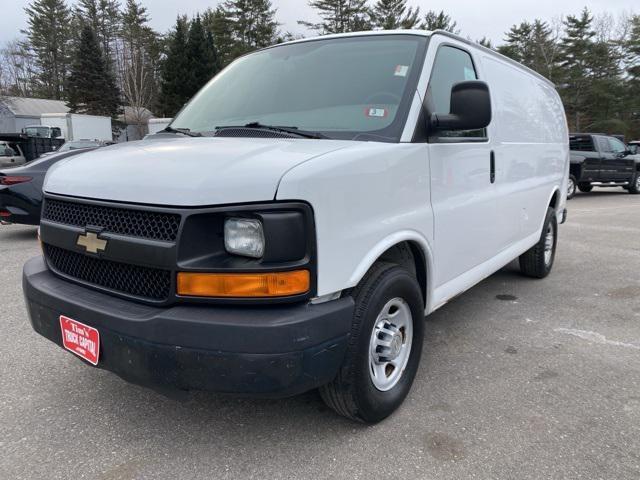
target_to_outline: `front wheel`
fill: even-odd
[[[530,249],[519,257],[519,261],[521,272],[528,276],[536,278],[545,278],[550,272],[554,262],[557,243],[557,234],[558,228],[556,214],[554,209],[548,208],[545,218],[541,236],[538,242]]]
[[[592,191],[593,190],[593,186],[590,184],[580,184],[579,183],[578,188],[581,192],[587,193]]]
[[[628,189],[631,194],[640,194],[640,172],[638,172],[635,177]]]
[[[349,344],[345,358],[337,376],[330,384],[320,388],[320,394],[326,404],[342,416],[365,423],[377,423],[393,413],[403,402],[411,387],[419,365],[423,341],[424,317],[424,304],[420,287],[414,276],[407,270],[395,264],[380,262],[375,264],[352,294],[355,305]]]

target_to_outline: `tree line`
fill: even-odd
[[[157,116],[171,116],[211,78],[236,58],[254,50],[298,37],[281,29],[274,4],[269,0],[226,0],[191,17],[179,16],[170,31],[162,34],[151,28],[149,14],[143,4],[135,0],[79,0],[73,8],[64,0],[35,0],[25,9],[27,25],[20,38],[6,43],[0,51],[0,94],[58,99],[65,100],[72,111],[117,116],[125,104],[142,117],[148,108]],[[484,38],[474,40],[486,47],[494,49],[540,73],[552,81],[562,96],[571,130],[623,133],[630,137],[640,137],[640,15],[632,14],[614,17],[610,14],[594,16],[586,8],[576,14],[552,21],[537,19],[524,21],[509,28],[499,46]],[[439,29],[461,34],[456,21],[444,11],[423,11],[406,0],[309,0],[308,4],[317,12],[318,21],[298,20],[301,26],[319,35],[378,29]]]

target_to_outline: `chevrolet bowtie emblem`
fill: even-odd
[[[85,247],[87,252],[96,254],[100,251],[104,251],[107,245],[107,241],[99,238],[97,234],[92,232],[87,232],[87,233],[79,235],[77,241],[77,245]]]

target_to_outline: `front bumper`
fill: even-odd
[[[354,304],[350,297],[318,305],[231,306],[185,305],[163,308],[138,304],[85,288],[57,277],[48,270],[43,259],[38,256],[25,264],[23,275],[23,287],[31,324],[37,332],[62,347],[59,316],[64,315],[98,329],[100,333],[100,359],[98,367],[111,371],[130,382],[152,387],[204,390],[258,396],[281,397],[298,394],[325,384],[334,378],[342,362],[346,350]]]

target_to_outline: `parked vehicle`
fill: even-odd
[[[65,142],[58,150],[46,153],[41,156],[42,157],[62,152],[66,152],[74,150],[92,148],[97,148],[111,143],[98,140],[81,139],[80,140]]]
[[[18,166],[26,163],[26,159],[22,150],[18,144],[0,141],[0,167]]]
[[[41,232],[44,255],[25,264],[23,282],[31,323],[36,331],[90,363],[136,383],[277,397],[319,388],[324,401],[339,414],[371,424],[389,416],[405,399],[417,371],[423,345],[424,317],[518,257],[523,274],[537,278],[548,276],[554,262],[559,223],[564,222],[569,162],[568,132],[562,103],[551,82],[495,52],[445,32],[359,33],[301,40],[264,49],[238,59],[193,97],[162,136],[91,152],[61,164],[47,175]]]
[[[49,125],[31,125],[27,126],[23,129],[23,133],[30,137],[43,138],[62,138],[61,128]]]
[[[0,169],[0,222],[4,224],[13,223],[31,225],[38,225],[40,221],[43,193],[42,189],[45,176],[49,168],[58,162],[81,153],[90,151],[94,148],[75,150],[54,154],[19,167]]]
[[[635,194],[640,193],[640,156],[632,154],[622,141],[612,136],[608,136],[592,134],[570,134],[571,161],[570,174],[568,188],[568,198],[572,198],[576,191],[576,187],[583,192],[589,192],[595,187],[616,187],[621,186]]]
[[[45,153],[57,150],[65,141],[62,139],[30,136],[24,133],[17,133],[13,134],[0,134],[0,142],[11,145],[11,148],[18,147],[25,159],[27,163],[38,158]]]
[[[82,139],[94,139],[104,141],[111,141],[113,138],[111,118],[104,116],[99,116],[82,114],[62,113],[57,114],[42,114],[41,119],[43,124],[55,126],[61,132],[61,136],[67,141],[72,141]]]

